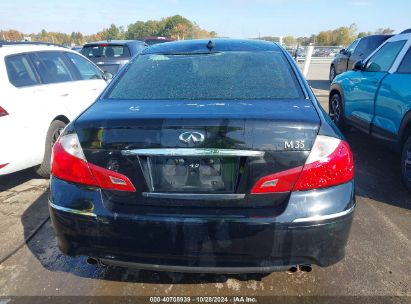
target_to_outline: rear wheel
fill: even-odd
[[[330,99],[329,106],[329,115],[330,117],[340,130],[343,130],[345,127],[345,119],[344,115],[342,99],[339,93],[333,93],[333,94]]]
[[[329,77],[329,81],[332,82],[336,76],[336,72],[335,67],[334,65],[331,65],[330,70]]]
[[[404,144],[402,149],[401,166],[402,178],[405,185],[410,192],[411,190],[411,135],[408,135],[408,137]]]
[[[48,177],[50,176],[51,164],[51,156],[52,148],[54,144],[63,130],[65,128],[66,124],[65,122],[58,120],[54,120],[51,124],[48,130],[46,139],[44,156],[42,164],[38,167],[36,169],[36,173],[43,177],[49,178]]]

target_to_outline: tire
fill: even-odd
[[[336,72],[335,67],[334,65],[331,65],[330,69],[329,78],[330,84],[333,81],[336,76]]]
[[[36,173],[42,177],[47,178],[51,177],[50,176],[51,166],[51,159],[52,147],[60,134],[63,130],[65,128],[66,124],[65,122],[58,120],[54,120],[51,124],[48,130],[45,145],[45,151],[43,159],[43,161],[40,166],[39,166],[35,169]]]
[[[411,191],[411,134],[409,134],[402,148],[401,161],[401,169],[402,179],[404,184],[408,190],[409,191]]]
[[[343,102],[341,97],[340,94],[335,92],[331,96],[329,103],[329,116],[340,130],[345,130],[346,128],[343,106]]]

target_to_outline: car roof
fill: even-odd
[[[179,54],[202,53],[209,52],[238,51],[281,51],[280,47],[275,43],[261,40],[239,39],[224,39],[220,38],[216,39],[183,40],[163,43],[153,45],[145,49],[141,54]],[[210,50],[207,46],[212,47]]]
[[[0,54],[5,56],[15,54],[23,53],[27,52],[46,51],[59,51],[76,52],[61,46],[56,45],[34,44],[5,44],[7,45],[2,45],[0,48]]]
[[[118,45],[137,44],[142,44],[146,43],[144,41],[136,40],[100,40],[102,41],[98,41],[90,42],[85,44],[84,47],[89,46],[97,45],[102,44],[114,45]]]
[[[375,38],[379,37],[378,38],[382,37],[387,39],[393,36],[394,35],[388,34],[376,34],[374,35],[370,35],[359,38],[360,39],[366,39]]]
[[[385,42],[387,42],[402,40],[410,40],[411,38],[411,32],[409,33],[405,32],[407,33],[402,34],[404,33],[401,33],[393,36],[389,39]]]

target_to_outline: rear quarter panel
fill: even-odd
[[[15,172],[38,164],[42,161],[42,157],[44,149],[44,140],[43,133],[47,132],[47,128],[45,129],[44,113],[48,112],[47,108],[40,105],[36,106],[35,87],[22,88],[18,89],[9,84],[8,79],[2,88],[3,90],[1,98],[1,106],[5,108],[9,115],[0,118],[0,134],[2,141],[0,152],[0,163],[9,163],[9,165],[0,170],[0,174],[5,174]]]

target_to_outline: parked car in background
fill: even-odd
[[[147,45],[151,45],[168,42],[175,41],[175,39],[168,37],[152,36],[150,37],[146,37],[145,36],[144,41]]]
[[[388,143],[392,147],[398,149],[402,154],[401,167],[403,180],[408,189],[411,190],[411,33],[397,35],[389,39],[365,60],[355,63],[354,70],[336,77],[331,86],[329,102],[330,116],[340,128],[349,125],[363,131],[373,137],[381,139]]]
[[[333,57],[336,55],[333,52],[333,50],[329,48],[319,47],[314,48],[313,57]]]
[[[0,175],[11,173],[34,166],[41,176],[50,176],[51,147],[65,126],[94,101],[107,84],[104,78],[109,78],[109,74],[105,74],[97,66],[83,56],[76,52],[62,47],[37,43],[5,43],[0,43],[0,84],[1,88],[0,111],[0,130],[1,138],[0,161]]]
[[[304,49],[302,48],[286,48],[286,49],[289,53],[292,56],[290,57],[296,58],[301,57],[306,54],[302,53],[304,52]]]
[[[83,46],[81,53],[100,67],[103,71],[107,71],[115,75],[124,65],[128,63],[130,59],[143,50],[147,45],[146,43],[141,41],[135,40],[109,40],[107,41],[101,41],[88,43]]]
[[[335,77],[340,74],[347,71],[351,70],[356,62],[366,58],[385,41],[393,35],[372,35],[370,36],[364,37],[357,39],[348,46],[347,48],[340,50],[340,54],[336,55],[330,66],[329,79],[331,83]]]
[[[149,47],[131,61],[110,84],[98,100],[69,125],[54,146],[50,201],[50,213],[60,249],[67,255],[85,255],[108,264],[137,267],[146,269],[191,272],[249,273],[285,270],[292,266],[301,265],[301,269],[310,269],[310,264],[330,266],[343,258],[355,207],[352,152],[336,127],[325,115],[294,60],[282,47],[274,43],[258,40],[213,39],[170,42]]]
[[[75,46],[71,47],[71,49],[77,52],[81,52],[81,51],[83,47],[81,46]]]

